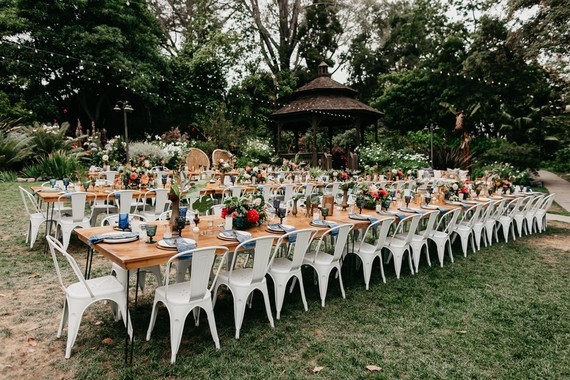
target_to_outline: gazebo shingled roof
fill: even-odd
[[[364,135],[364,127],[376,123],[383,113],[355,99],[357,91],[332,79],[328,71],[328,65],[324,62],[319,65],[317,78],[294,91],[290,102],[270,115],[270,119],[274,120],[277,124],[276,137],[276,147],[280,146],[281,133],[282,129],[292,129],[298,141],[299,130],[311,128],[315,135],[318,127],[327,127],[329,134],[329,151],[332,147],[332,135],[331,126],[341,126],[360,129],[361,142]],[[317,161],[317,147],[313,145],[313,166]]]

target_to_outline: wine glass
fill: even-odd
[[[320,208],[323,219],[324,220],[326,220],[327,215],[328,217],[329,209],[326,207],[322,207]]]
[[[161,181],[164,189],[166,186],[167,180],[167,176],[166,174],[162,174]]]
[[[153,237],[156,235],[157,229],[157,225],[155,224],[150,225],[150,224],[146,226],[146,233],[149,238],[149,240],[147,243],[151,244],[154,243]]]
[[[283,219],[286,217],[287,213],[287,209],[283,207],[279,207],[276,214],[280,219],[280,224],[284,223],[283,222]]]
[[[363,209],[365,204],[365,200],[362,198],[363,199],[359,199],[357,203],[358,205],[360,215],[361,213],[362,215],[362,209]]]
[[[49,182],[52,188],[54,188],[57,181],[55,180],[57,179],[50,179]]]
[[[409,206],[410,200],[411,202],[411,197],[410,195],[406,195],[405,197],[404,195],[404,199],[406,204],[406,208],[410,207]]]
[[[234,174],[231,174],[229,175],[230,181],[233,187],[235,185],[236,177]]]
[[[118,227],[122,230],[124,231],[128,229],[129,227],[129,214],[127,213],[121,213],[120,215],[119,213],[118,223]]]
[[[90,184],[91,186],[91,182],[89,179],[87,182],[86,180],[83,184],[84,190],[87,192],[89,188]]]
[[[425,199],[426,206],[427,205],[429,205],[431,201],[432,198],[430,193],[428,192],[429,193],[425,196],[424,200]]]
[[[63,178],[63,184],[65,188],[65,191],[69,190],[68,189],[68,187],[70,183],[70,179],[68,178]]]
[[[186,223],[186,217],[184,216],[178,216],[176,219],[178,234],[180,237],[181,235]]]

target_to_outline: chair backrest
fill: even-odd
[[[318,256],[326,254],[330,255],[330,253],[326,252],[325,248],[327,244],[327,240],[334,241],[334,249],[332,253],[332,261],[334,262],[340,260],[345,248],[348,238],[350,232],[353,228],[353,224],[342,224],[329,229],[330,230],[325,231],[318,241],[315,258],[315,260]]]
[[[231,160],[232,156],[233,156],[229,151],[220,149],[215,149],[212,153],[212,165],[216,165],[219,161],[221,159],[222,159],[231,166],[233,167]]]
[[[214,205],[210,208],[209,213],[209,215],[213,215],[221,217],[222,209],[226,206],[223,204],[217,204],[219,205]]]
[[[417,214],[413,214],[401,219],[394,231],[393,236],[400,234],[404,234],[404,238],[405,244],[409,244],[417,230],[417,227],[422,216],[423,215]]]
[[[61,272],[61,268],[57,257],[57,253],[59,253],[67,259],[69,265],[72,269],[80,283],[84,286],[91,297],[95,297],[92,291],[85,280],[85,279],[81,270],[73,257],[67,253],[62,244],[56,239],[53,236],[49,235],[46,237],[54,264],[59,282],[64,292],[67,292],[67,288],[62,276]]]
[[[419,227],[418,230],[418,234],[422,236],[423,238],[427,238],[431,233],[436,223],[437,219],[440,214],[440,210],[433,210],[425,213],[423,217],[425,219],[427,216],[427,223],[425,224],[425,228],[419,232]]]
[[[237,258],[240,252],[244,250],[253,249],[254,252],[252,256],[253,262],[253,268],[251,272],[250,284],[261,282],[264,278],[268,270],[274,255],[275,254],[274,243],[277,237],[273,236],[264,236],[243,241],[235,248],[231,264],[229,268],[229,276],[230,282],[234,271]]]
[[[200,170],[198,169],[208,170],[210,167],[210,160],[206,153],[201,150],[202,149],[196,148],[190,148],[187,156],[186,163],[189,169]]]
[[[551,206],[554,200],[554,197],[555,193],[552,193],[545,197],[540,207],[540,209],[545,210],[543,211],[548,211],[548,210]]]
[[[117,174],[117,171],[105,171],[104,173],[108,184],[113,185],[115,181],[115,178]]]
[[[165,211],[166,211],[166,206],[168,198],[169,189],[159,188],[157,189],[150,190],[145,193],[144,199],[144,203],[143,208],[146,207],[147,201],[147,196],[154,192],[155,196],[155,205],[154,214],[159,215]]]
[[[294,252],[289,256],[292,263],[291,270],[296,270],[302,265],[304,257],[314,237],[318,231],[315,229],[303,229],[289,232],[283,235],[278,241],[275,248],[276,252],[288,244],[292,246]],[[295,242],[289,242],[289,237]]]
[[[294,184],[287,184],[283,186],[284,190],[284,201],[287,202],[291,199],[292,199],[294,191]]]
[[[367,227],[360,243],[360,247],[368,240],[372,239],[373,241],[372,245],[376,246],[376,251],[380,250],[384,245],[390,229],[392,225],[396,218],[394,217],[387,217],[380,219],[373,222]]]
[[[167,210],[160,214],[158,218],[159,221],[164,221],[169,220],[171,216],[172,210]]]
[[[529,209],[529,212],[535,212],[541,206],[544,201],[545,197],[546,199],[546,194],[542,194],[535,196]]]
[[[467,227],[472,228],[474,224],[478,222],[480,214],[482,208],[482,204],[475,204],[464,211],[461,219],[460,224],[464,223]]]
[[[121,214],[130,213],[132,202],[133,204],[133,196],[135,192],[134,190],[118,190],[111,193],[107,196],[108,214],[109,212],[110,198],[114,196],[115,198],[115,202],[118,207],[118,213]]]
[[[311,183],[305,183],[304,186],[305,187],[304,192],[305,197],[312,195],[314,190],[314,185]]]
[[[491,217],[495,212],[497,202],[493,201],[492,201],[485,204],[482,204],[483,210],[482,208],[481,214],[479,220],[480,223],[486,223]]]
[[[85,212],[85,208],[87,203],[87,198],[88,194],[92,196],[94,200],[96,198],[96,194],[92,193],[82,192],[73,192],[71,193],[63,194],[58,197],[58,203],[56,204],[58,211],[61,211],[61,207],[66,200],[70,199],[71,203],[71,210],[72,218],[73,222],[79,222],[83,221],[86,216]]]
[[[189,297],[188,301],[199,300],[204,299],[207,293],[211,291],[211,287],[215,284],[222,264],[226,259],[228,248],[220,246],[213,246],[203,248],[184,251],[177,254],[169,259],[166,265],[165,273],[164,277],[165,295],[166,300],[168,301],[168,293],[170,274],[170,270],[172,265],[176,266],[180,260],[192,260],[190,277],[189,281],[185,281],[188,285],[188,293]],[[215,276],[210,283],[210,278],[216,255],[222,255],[222,259],[215,271]]]
[[[503,215],[511,218],[518,212],[519,208],[520,205],[523,200],[522,198],[518,197],[513,199],[507,203],[506,204],[503,211]]]
[[[264,199],[265,204],[269,204],[271,196],[273,195],[272,192],[272,184],[265,184],[261,186],[261,193]]]
[[[23,188],[24,187],[19,186],[19,189],[22,200],[23,201],[26,212],[30,215],[40,213],[41,215],[41,211],[38,204],[36,199],[30,192]]]
[[[106,217],[101,221],[100,226],[107,226],[112,225],[116,222],[118,221],[119,215],[120,214],[113,214]],[[136,214],[130,214],[129,217],[129,221],[135,220],[139,220],[141,222],[148,222],[148,219],[142,215]]]
[[[439,221],[435,229],[438,231],[445,233],[449,235],[454,229],[458,219],[461,211],[458,207],[447,212],[441,216]]]
[[[331,195],[336,198],[336,194],[339,192],[340,182],[333,182],[325,185],[324,192],[325,195]]]

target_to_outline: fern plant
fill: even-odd
[[[82,165],[80,161],[81,153],[70,152],[63,150],[59,150],[53,152],[46,156],[40,158],[38,165],[43,176],[60,179],[65,177],[69,177],[78,172],[82,171]]]

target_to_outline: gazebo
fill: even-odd
[[[350,128],[358,128],[361,143],[364,139],[365,128],[370,125],[376,125],[377,120],[384,114],[379,111],[355,99],[357,91],[332,79],[326,63],[322,62],[318,68],[318,77],[294,91],[292,101],[270,115],[270,119],[274,121],[276,125],[274,136],[278,155],[287,156],[280,151],[282,134],[283,130],[291,130],[294,134],[294,149],[298,152],[300,134],[310,130],[315,137],[319,129],[326,128],[328,137],[328,155],[332,149],[332,139],[334,132],[343,131]],[[312,143],[310,155],[312,166],[319,166],[319,153],[315,138]]]

